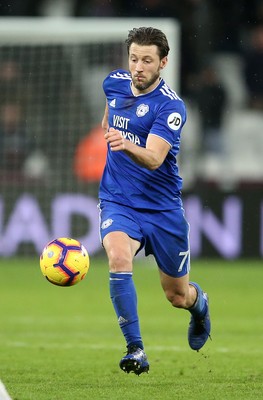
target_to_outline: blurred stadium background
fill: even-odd
[[[188,121],[183,133],[182,149],[179,161],[185,184],[184,197],[186,211],[191,227],[192,256],[234,258],[263,256],[263,36],[263,1],[209,1],[203,0],[169,1],[79,1],[61,0],[29,1],[2,1],[0,5],[0,257],[38,254],[47,241],[59,236],[71,236],[82,240],[92,256],[101,252],[98,233],[97,188],[105,156],[105,149],[100,124],[105,102],[101,86],[103,79],[109,71],[120,66],[126,67],[126,50],[123,43],[129,30],[138,25],[156,25],[167,34],[171,47],[169,67],[164,78],[185,100],[188,110]]]

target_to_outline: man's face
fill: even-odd
[[[166,65],[167,61],[167,57],[164,57],[161,61],[158,53],[158,49],[156,45],[144,46],[139,45],[133,42],[130,47],[129,56],[129,69],[131,74],[132,80],[132,86],[136,94],[148,93],[156,87],[159,82],[160,70]]]

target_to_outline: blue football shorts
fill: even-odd
[[[163,211],[133,209],[123,205],[103,200],[99,203],[100,215],[100,230],[101,242],[109,232],[120,231],[125,233],[130,237],[139,241],[141,245],[139,251],[144,247],[146,256],[153,254],[158,266],[163,272],[172,277],[181,277],[185,275],[189,272],[190,268],[189,231],[189,225],[185,218],[184,209],[181,207],[171,210]]]

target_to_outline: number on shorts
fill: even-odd
[[[180,254],[178,255],[183,257],[179,267],[178,272],[181,272],[183,269],[184,265],[187,261],[187,260],[189,253],[189,249],[186,251],[182,251],[179,253]],[[188,273],[188,269],[187,267],[187,271]]]

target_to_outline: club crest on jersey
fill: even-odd
[[[149,110],[149,106],[144,104],[141,104],[137,107],[136,114],[138,117],[143,117]]]
[[[175,112],[169,115],[167,119],[167,123],[170,129],[171,128],[173,130],[178,130],[181,126],[182,122],[182,118],[180,114]]]

